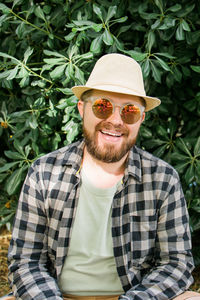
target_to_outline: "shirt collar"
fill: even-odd
[[[136,146],[132,147],[129,153],[129,154],[127,162],[127,166],[125,172],[125,182],[129,175],[133,176],[136,180],[141,181],[142,176],[141,167],[141,158],[139,152],[138,154],[138,149]]]
[[[71,166],[75,169],[76,173],[79,173],[81,167],[83,155],[83,150],[85,145],[84,140],[82,140],[68,146],[68,150],[65,153],[63,158],[62,165],[66,165]],[[125,182],[129,175],[133,176],[136,180],[141,181],[142,174],[141,173],[141,158],[139,153],[138,152],[138,148],[135,146],[130,149],[126,167],[124,180]],[[66,148],[65,147],[60,150],[63,151],[61,150]]]
[[[72,166],[75,171],[78,172],[81,166],[82,162],[83,154],[84,144],[83,140],[70,144],[71,145],[67,146],[67,150],[66,152],[65,147],[61,149],[61,150],[65,151],[64,156],[62,161],[62,165]]]

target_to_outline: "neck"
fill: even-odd
[[[84,164],[84,160],[86,164],[86,162],[95,168],[101,169],[105,172],[109,174],[116,175],[123,174],[125,169],[125,165],[128,154],[125,156],[119,161],[112,163],[107,163],[99,160],[90,155],[89,151],[88,153],[86,146],[84,150],[83,162]]]
[[[117,183],[123,177],[125,169],[125,165],[128,154],[121,159],[120,161],[112,163],[106,163],[98,160],[91,156],[90,154],[85,147],[84,151],[83,162],[83,168],[88,178],[95,186],[103,188],[110,187]]]

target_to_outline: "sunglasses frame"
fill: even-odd
[[[102,97],[93,96],[89,97],[89,99],[85,99],[84,102],[88,102],[92,103],[92,107],[93,106],[96,100],[100,99],[109,101],[112,105],[112,112],[110,116],[109,117],[114,113],[116,108],[119,107],[120,109],[120,115],[122,119],[122,112],[125,106],[130,105],[132,105],[139,108],[140,110],[140,118],[141,118],[144,111],[145,111],[145,107],[144,106],[137,103],[138,104],[136,104],[129,102],[128,102],[124,104],[119,105],[114,103],[112,100],[107,97]],[[133,123],[127,123],[130,124],[135,124],[137,121]],[[95,116],[96,116],[94,112],[93,112]],[[103,119],[105,118],[101,118],[99,119]],[[105,119],[107,119],[106,117]]]

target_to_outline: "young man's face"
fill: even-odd
[[[126,124],[121,118],[119,105],[131,103],[137,105],[143,106],[140,97],[129,95],[121,94],[110,92],[99,91],[93,90],[91,96],[94,97],[107,98],[111,100],[115,105],[115,112],[106,119],[101,119],[95,116],[92,110],[92,103],[88,102],[78,101],[78,107],[80,114],[83,119],[83,131],[85,139],[86,146],[88,151],[94,158],[107,163],[115,162],[120,161],[123,157],[127,155],[131,147],[135,144],[136,140],[139,130],[141,124],[144,119],[145,113],[143,113],[140,119],[136,123],[132,124]]]

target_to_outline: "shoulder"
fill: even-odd
[[[84,146],[82,141],[79,141],[58,149],[54,151],[42,156],[35,160],[32,166],[32,168],[37,168],[37,167],[41,168],[50,169],[54,167],[57,167],[65,165],[71,165],[77,163],[82,159],[83,147]]]
[[[172,165],[148,152],[138,147],[135,147],[134,152],[135,150],[138,154],[140,159],[141,167],[144,173],[158,174],[158,176],[162,174],[172,176],[178,179],[179,177],[178,173]]]

